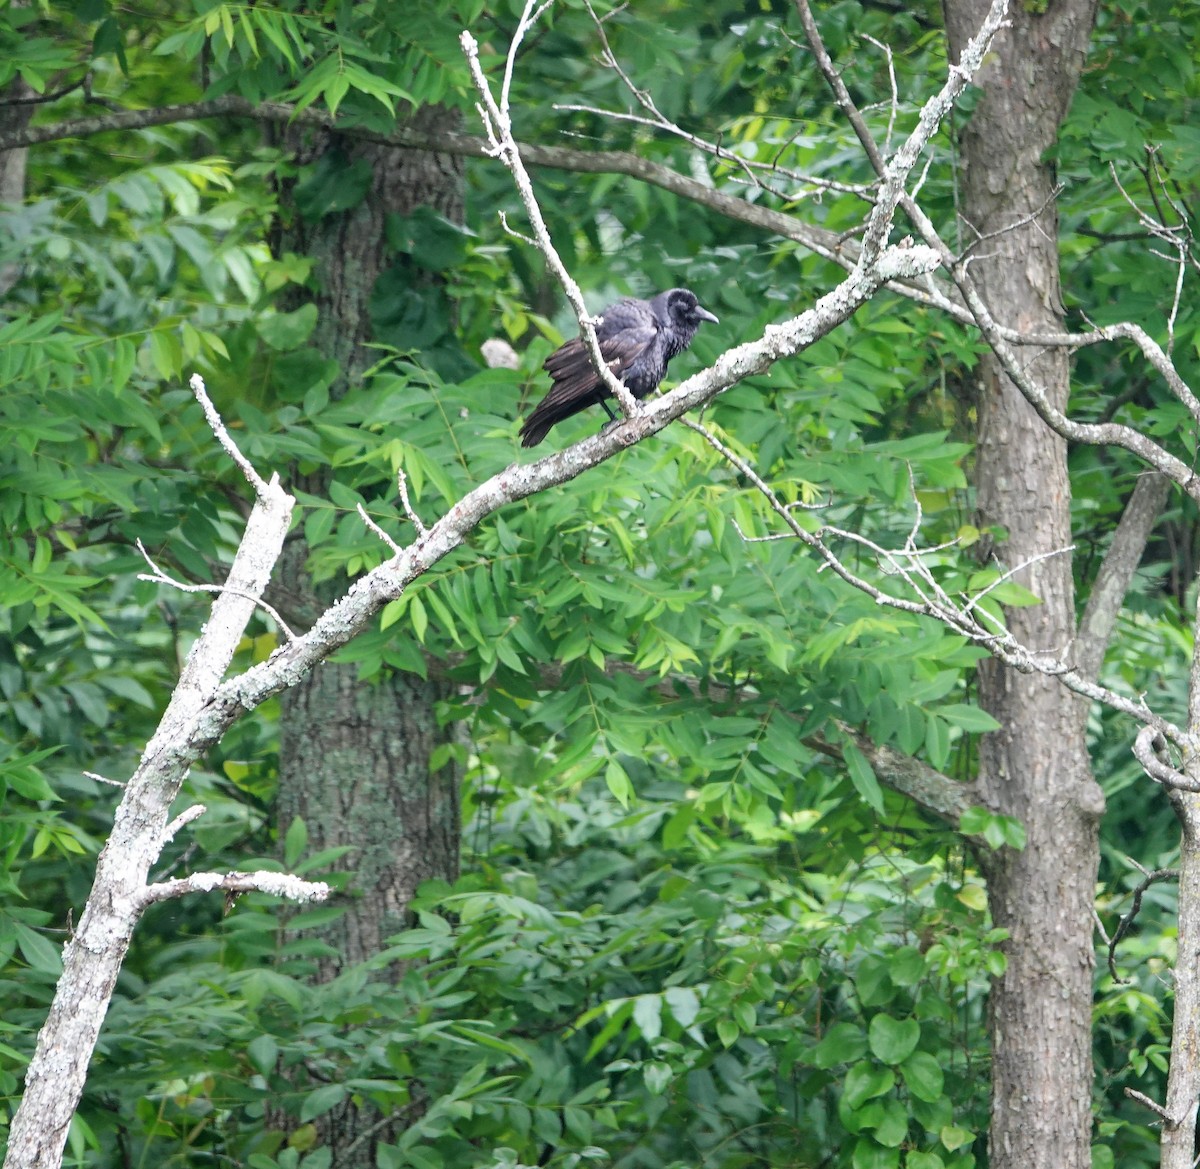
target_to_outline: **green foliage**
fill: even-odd
[[[101,1151],[119,1136],[138,1158],[200,1157],[212,1149],[267,1169],[310,1153],[311,1122],[332,1110],[371,1106],[405,1120],[380,1150],[380,1164],[484,1166],[511,1154],[522,1164],[574,1164],[602,1157],[616,1164],[678,1165],[681,1142],[720,1166],[754,1156],[773,1164],[804,1164],[833,1147],[845,1166],[905,1145],[951,1165],[969,1165],[969,1134],[983,1125],[987,1100],[970,1068],[986,1056],[963,1040],[963,1022],[977,1019],[997,936],[980,932],[981,914],[961,899],[960,882],[942,862],[906,863],[876,852],[833,873],[820,856],[805,864],[790,846],[664,844],[681,784],[664,781],[626,813],[599,782],[583,784],[572,797],[547,798],[540,787],[505,783],[467,832],[488,847],[457,886],[430,886],[416,902],[417,922],[366,967],[345,970],[332,984],[314,987],[306,980],[321,949],[305,933],[337,908],[300,913],[282,935],[274,917],[251,897],[201,939],[175,939],[158,952],[153,980],[129,982],[106,1031],[105,1074],[83,1116]],[[552,843],[560,862],[547,867],[538,859]],[[292,1120],[286,1144],[276,1125]],[[399,982],[385,975],[399,961]]]

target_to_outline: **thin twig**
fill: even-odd
[[[974,596],[965,606],[964,611],[968,613],[974,610],[981,601],[1000,585],[1011,579],[1018,573],[1030,567],[1034,564],[1055,557],[1075,552],[1075,546],[1071,545],[1060,549],[1055,549],[1030,557],[1017,566],[1003,573]]]
[[[1129,932],[1141,909],[1144,894],[1154,884],[1165,880],[1178,879],[1179,869],[1164,869],[1148,871],[1130,857],[1132,863],[1143,873],[1143,879],[1132,891],[1132,898],[1129,911],[1120,918],[1111,938],[1105,937],[1108,948],[1108,966],[1112,977],[1118,984],[1127,984],[1133,980],[1120,978],[1117,972],[1115,962],[1116,947]]]
[[[420,537],[428,535],[429,530],[415,510],[410,500],[408,490],[408,480],[403,468],[398,468],[397,473],[397,483],[402,505],[406,515],[413,524]]]
[[[891,93],[888,124],[885,136],[885,153],[891,153],[891,141],[899,104],[898,97],[898,91],[892,47],[868,34],[864,34],[864,39],[879,48],[885,55],[887,63]]]
[[[202,377],[198,373],[192,375],[189,383],[194,395],[201,406],[210,427],[221,446],[239,468],[259,498],[263,498],[268,489],[265,482],[234,443],[208,394]]]
[[[368,514],[363,504],[360,502],[356,504],[358,513],[366,526],[383,542],[390,548],[394,555],[401,555],[404,551],[402,547],[397,544]]]
[[[138,574],[137,579],[152,583],[164,584],[186,593],[229,594],[251,600],[266,612],[275,622],[288,641],[296,641],[296,636],[275,608],[263,599],[241,590],[224,585],[210,584],[189,584],[170,577],[153,561],[139,537],[134,543],[151,569],[151,574]]]
[[[960,262],[965,262],[972,258],[987,258],[977,253],[978,247],[984,243],[1014,232],[1031,223],[1043,236],[1047,235],[1037,222],[1046,209],[1051,206],[1065,188],[1065,184],[1059,183],[1053,186],[1046,199],[1035,209],[1000,228],[981,234],[976,231],[976,237],[962,252],[959,257]]]
[[[580,289],[566,268],[553,244],[512,131],[511,121],[506,105],[497,104],[480,63],[478,43],[469,31],[464,30],[459,39],[473,79],[483,102],[477,107],[493,152],[510,171],[533,228],[537,245],[562,287],[575,313],[584,342],[598,377],[618,401],[627,417],[636,417],[642,410],[633,395],[613,373],[601,352],[595,329],[596,320],[590,315]],[[533,0],[527,0],[520,23],[511,43],[506,61],[506,86],[511,83],[511,66],[521,39],[545,6],[533,12]],[[507,87],[502,92],[502,100],[507,103]]]
[[[179,831],[188,824],[203,815],[207,810],[206,805],[197,804],[191,806],[177,816],[165,827],[161,840],[161,845],[164,846],[172,841]]]
[[[85,777],[104,784],[120,788],[124,788],[127,784],[123,781],[116,781],[94,772],[85,770],[82,773]]]
[[[1157,1115],[1167,1124],[1174,1125],[1178,1123],[1166,1109],[1144,1094],[1130,1087],[1124,1087],[1124,1093],[1126,1097],[1142,1105]]]
[[[694,430],[759,491],[793,536],[813,550],[833,573],[874,600],[878,605],[917,615],[930,617],[970,640],[985,646],[993,656],[1020,672],[1055,677],[1076,693],[1133,717],[1144,726],[1142,734],[1159,734],[1187,749],[1193,740],[1183,729],[1151,711],[1143,701],[1131,699],[1082,675],[1053,653],[1032,650],[1020,643],[983,608],[975,614],[962,608],[947,595],[912,548],[901,551],[886,549],[860,534],[824,525],[813,534],[799,524],[771,486],[739,455],[701,423],[684,418],[685,425]],[[826,536],[836,536],[867,548],[913,591],[918,601],[886,593],[848,568],[825,541]],[[982,618],[994,626],[990,628],[981,623]]]

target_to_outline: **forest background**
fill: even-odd
[[[921,211],[954,255],[937,278],[880,288],[849,320],[712,398],[699,431],[670,425],[565,482],[496,510],[329,661],[246,713],[190,771],[173,811],[206,808],[164,844],[155,881],[202,871],[285,870],[336,886],[329,904],[296,909],[264,893],[190,896],[144,907],[65,1144],[68,1165],[464,1169],[474,1166],[850,1166],[861,1169],[1158,1164],[1190,1163],[1196,1093],[1169,1081],[1177,915],[1188,913],[1173,881],[1189,816],[1186,747],[1131,754],[1139,726],[1194,725],[1195,413],[1174,383],[1195,382],[1200,321],[1194,309],[1198,11],[1181,1],[1015,3],[983,69],[920,156],[891,239],[922,238]],[[0,287],[0,513],[0,961],[0,1091],[12,1111],[123,790],[156,726],[212,601],[163,582],[221,583],[246,525],[252,496],[187,385],[198,371],[241,453],[298,500],[279,570],[237,651],[234,672],[271,661],[349,586],[518,459],[517,425],[547,386],[540,361],[579,326],[530,229],[510,173],[489,151],[459,33],[472,29],[497,89],[525,6],[469,0],[311,5],[88,3],[0,9]],[[591,306],[686,285],[719,317],[671,367],[678,380],[820,301],[855,265],[880,182],[863,134],[890,160],[988,12],[985,4],[797,3],[560,2],[523,33],[512,70],[512,119],[554,244]],[[913,564],[987,631],[930,616]],[[552,448],[593,436],[601,419],[585,416],[554,431]],[[1007,364],[995,320],[1036,340]],[[813,18],[845,89],[830,84],[805,18]],[[511,345],[516,366],[488,367],[485,344]],[[808,533],[872,594],[837,575]],[[1054,400],[1037,416],[1027,374]],[[968,302],[976,274],[990,318]]]

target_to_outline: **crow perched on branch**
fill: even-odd
[[[601,353],[616,377],[621,380],[635,398],[641,399],[653,392],[663,378],[670,360],[689,346],[702,321],[719,322],[717,317],[700,306],[695,295],[687,289],[670,289],[649,300],[626,298],[604,309],[596,331]],[[526,420],[520,432],[523,448],[540,444],[553,425],[598,402],[614,418],[606,400],[613,397],[597,375],[583,340],[576,336],[547,357],[543,367],[551,374],[553,386]]]

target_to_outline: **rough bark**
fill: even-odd
[[[1092,1068],[1092,908],[1103,797],[1090,772],[1085,730],[1086,705],[1048,677],[1016,674],[995,661],[984,661],[979,672],[979,702],[1004,728],[981,739],[980,784],[992,808],[1023,821],[1029,841],[1024,851],[997,853],[987,865],[992,918],[1009,932],[1007,971],[993,986],[990,1015],[993,1056],[993,1096],[989,1148],[992,1169],[1085,1169],[1090,1163]],[[1092,27],[1096,0],[1055,0],[1041,16],[1016,3],[1009,8],[1010,29],[999,36],[976,80],[984,94],[961,132],[963,243],[992,232],[971,269],[995,318],[1003,325],[1030,333],[1062,331],[1053,171],[1041,159],[1053,142],[1078,80]],[[1007,530],[993,552],[1004,568],[1071,545],[1066,450],[992,359],[981,362],[978,387],[977,503],[982,523]],[[1056,556],[1039,562],[1018,577],[1043,603],[1008,613],[1010,628],[1028,646],[1059,652],[1075,635],[1075,606],[1070,557]],[[1056,409],[1065,409],[1070,375],[1068,354],[1049,350],[1030,365]],[[977,27],[987,6],[980,0],[945,0],[952,57]]]
[[[1171,1059],[1161,1138],[1161,1169],[1194,1169],[1195,1161],[1197,1106],[1200,1099],[1200,794],[1180,791],[1172,794],[1172,802],[1182,827],[1179,868],[1179,916],[1175,967]],[[1193,773],[1197,770],[1194,764],[1188,768]]]
[[[362,684],[353,665],[324,663],[283,695],[280,729],[279,837],[297,816],[304,817],[312,850],[348,844],[353,848],[345,863],[355,874],[346,913],[322,932],[338,956],[320,961],[317,977],[323,982],[381,950],[384,939],[404,926],[404,912],[419,883],[431,877],[456,877],[460,830],[457,779],[452,766],[430,772],[430,752],[452,732],[437,726],[436,703],[450,694],[447,684],[396,673]],[[462,218],[462,160],[421,151],[401,151],[371,143],[349,143],[323,135],[296,148],[302,161],[332,147],[371,164],[374,177],[368,196],[356,209],[308,224],[298,218],[279,236],[280,247],[312,257],[319,283],[314,298],[320,316],[312,343],[338,363],[348,384],[380,356],[366,347],[371,338],[368,304],[376,279],[391,261],[384,229],[388,214],[406,215],[423,204],[454,220]],[[380,1117],[347,1105],[321,1118],[321,1142],[331,1148],[336,1169],[375,1165],[375,1144],[395,1135],[386,1128],[359,1139]],[[285,549],[283,575],[304,596],[304,608],[321,611],[335,596],[331,588],[313,589],[303,568],[310,550],[299,537]],[[420,132],[435,134],[454,125],[448,113],[428,107],[413,118]],[[323,495],[329,483],[323,479],[305,484],[308,491]]]
[[[25,196],[28,148],[17,148],[0,151],[0,206],[21,204]],[[25,131],[36,107],[32,103],[0,105],[0,135]],[[23,79],[18,77],[4,90],[4,97],[9,102],[28,98],[33,92]],[[0,295],[6,294],[19,277],[20,267],[16,264],[0,265]]]
[[[405,910],[419,883],[435,875],[451,879],[456,874],[459,845],[458,793],[451,765],[432,774],[428,761],[433,748],[446,739],[446,731],[437,724],[434,708],[444,688],[412,676],[398,676],[376,685],[359,683],[353,667],[325,662],[285,696],[281,732],[280,828],[298,815],[305,819],[312,850],[348,844],[355,846],[349,858],[358,895],[327,939],[338,947],[338,957],[320,961],[319,981],[330,981],[345,966],[365,960],[382,950],[384,939],[405,926]]]

